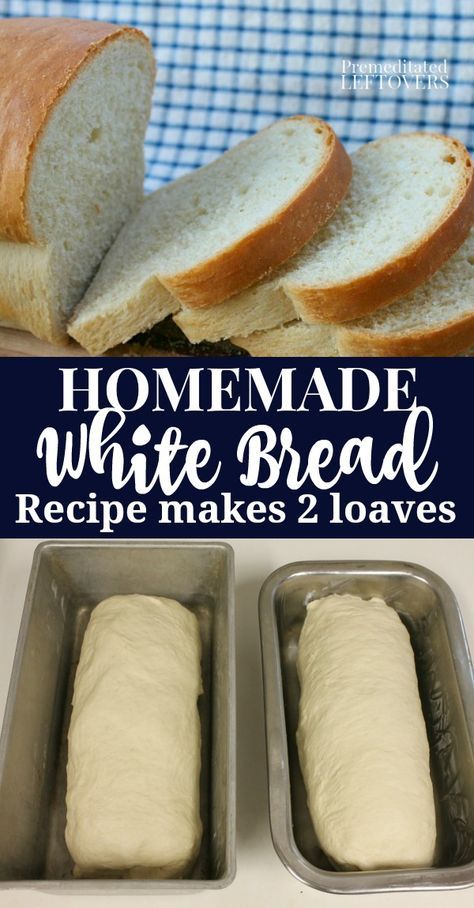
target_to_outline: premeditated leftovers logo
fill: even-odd
[[[386,89],[393,90],[405,89],[422,90],[447,90],[449,86],[447,59],[440,62],[422,61],[414,61],[404,58],[400,58],[396,60],[380,62],[367,60],[361,61],[355,61],[343,58],[341,62],[341,87],[343,91],[369,90],[376,89],[382,90]]]

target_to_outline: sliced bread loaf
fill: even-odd
[[[210,164],[162,188],[147,198],[136,215],[124,227],[70,323],[69,333],[89,350],[98,353],[105,349],[104,343],[126,341],[122,324],[114,333],[114,324],[122,308],[128,311],[127,332],[136,333],[150,325],[152,296],[159,283],[180,302],[192,308],[212,307],[253,283],[296,253],[331,216],[347,191],[351,176],[350,160],[330,127],[317,118],[301,116],[279,121],[235,147]],[[174,311],[170,299],[157,302],[154,312],[155,321]],[[111,320],[107,338],[101,336],[105,318]]]
[[[348,194],[327,226],[319,231],[298,255],[275,273],[259,282],[252,289],[225,302],[210,314],[183,309],[174,319],[193,342],[248,335],[254,331],[276,327],[298,316],[307,322],[342,322],[379,308],[416,287],[437,270],[462,243],[474,218],[474,189],[471,161],[463,145],[444,136],[416,134],[390,137],[364,146],[353,155],[353,178]]]
[[[96,22],[68,19],[20,18],[0,21],[0,321],[28,329],[41,338],[60,343],[67,339],[65,324],[107,249],[142,197],[144,169],[143,141],[150,110],[156,67],[151,46],[144,34],[136,29]]]

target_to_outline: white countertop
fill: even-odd
[[[341,908],[385,908],[460,908],[473,905],[474,892],[473,888],[449,892],[422,892],[350,897],[330,895],[310,889],[293,878],[278,859],[271,842],[267,806],[265,751],[257,605],[258,592],[265,577],[282,564],[300,559],[385,558],[417,562],[439,573],[453,589],[461,608],[471,649],[474,650],[474,548],[471,540],[258,540],[230,540],[236,555],[237,678],[238,716],[237,740],[238,789],[237,832],[237,876],[229,888],[219,891],[209,891],[187,896],[174,895],[154,897],[160,908],[189,906],[222,906],[226,908],[241,908],[246,905],[278,908],[307,905],[333,906],[340,901]],[[32,555],[37,542],[29,540],[0,540],[0,715],[3,713]],[[41,908],[45,906],[73,908],[104,908],[138,906],[154,898],[145,896],[66,896],[27,891],[2,890],[0,894],[0,908]]]

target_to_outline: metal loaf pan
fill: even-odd
[[[129,542],[44,542],[35,552],[14,663],[0,745],[0,888],[26,887],[64,892],[129,893],[222,888],[231,882],[235,873],[235,685],[233,549],[221,543]],[[84,632],[92,608],[107,596],[132,592],[176,598],[195,612],[199,620],[202,642],[202,668],[204,692],[199,701],[202,735],[201,810],[203,825],[202,848],[190,880],[72,879],[72,862],[64,842],[67,741],[73,683]]]
[[[266,579],[260,595],[260,620],[263,663],[271,830],[275,848],[286,867],[300,880],[317,889],[337,893],[362,893],[398,890],[455,888],[474,884],[474,705],[473,670],[458,605],[451,590],[441,578],[420,566],[406,563],[377,561],[361,562],[298,562],[282,567]],[[296,670],[298,641],[308,601],[336,592],[347,592],[366,598],[380,596],[397,611],[409,631],[415,655],[420,691],[431,749],[431,769],[436,798],[438,835],[436,866],[432,868],[366,872],[338,871],[332,866],[319,846],[310,820],[296,746],[296,732],[298,720],[299,686]]]

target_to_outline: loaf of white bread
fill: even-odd
[[[0,324],[25,328],[50,343],[66,343],[67,333],[94,355],[126,342],[171,315],[190,343],[228,340],[255,355],[340,355],[454,354],[474,344],[474,329],[469,234],[474,221],[474,183],[472,162],[465,147],[453,137],[415,132],[381,139],[360,148],[350,160],[328,123],[307,115],[278,121],[205,166],[143,198],[143,139],[150,108],[155,66],[149,41],[136,29],[68,19],[11,19],[0,24]]]
[[[144,161],[144,136],[150,113],[155,74],[155,61],[150,43],[141,31],[123,26],[72,19],[14,18],[0,21],[0,323],[25,328],[40,338],[58,343],[67,341],[66,323],[110,245],[143,197]]]
[[[417,325],[418,300],[423,300],[425,330],[411,333],[404,346],[395,333],[392,347],[390,333],[380,345],[382,354],[456,353],[474,343],[474,311],[469,294],[460,312],[458,298],[444,300],[443,315],[435,300],[440,285],[445,285],[443,267],[464,243],[474,218],[474,182],[470,156],[458,141],[441,135],[412,134],[395,136],[369,143],[353,155],[353,182],[339,206],[332,204],[333,217],[282,268],[267,268],[269,275],[236,293],[238,282],[249,283],[249,272],[242,259],[238,273],[226,271],[223,284],[219,267],[223,231],[215,229],[230,214],[233,233],[244,228],[232,206],[237,178],[241,180],[247,157],[255,168],[256,148],[266,161],[270,137],[278,139],[292,121],[293,145],[295,130],[306,140],[310,125],[302,118],[276,124],[213,163],[151,196],[121,232],[72,321],[69,332],[93,353],[99,353],[175,311],[174,321],[192,343],[227,339],[254,355],[371,355],[377,352],[377,338],[358,335],[358,345],[353,330],[323,330],[320,323],[341,324],[377,312],[402,296]],[[211,271],[205,283],[196,282],[196,272],[175,283],[176,277],[156,270],[169,266],[170,256],[160,226],[175,206],[168,203],[173,194],[182,195],[187,186],[208,186],[211,197],[221,169],[223,209],[208,217],[210,197],[206,203],[204,226],[188,211],[186,222],[192,229],[179,254],[198,261],[210,229],[213,258],[199,264],[200,271]],[[462,291],[471,278],[465,243],[462,252],[455,260],[449,281]],[[272,152],[280,168],[291,158],[291,144],[279,142],[283,160]],[[261,218],[262,207],[253,200],[249,213]],[[439,281],[429,280],[441,270]]]

